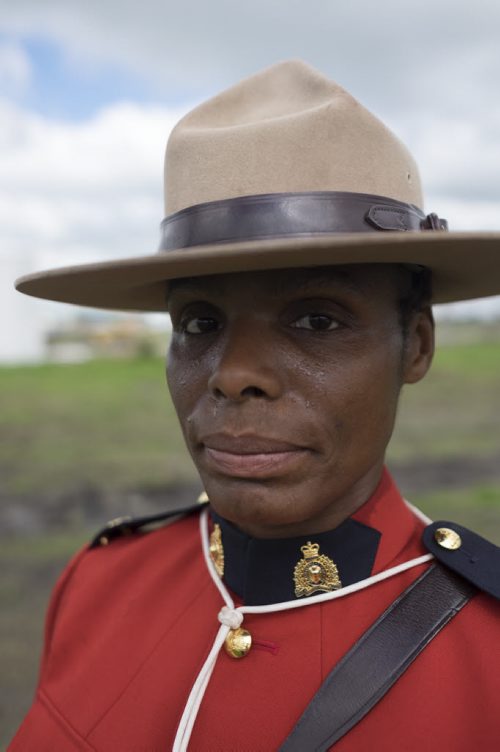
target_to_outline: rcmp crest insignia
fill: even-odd
[[[318,592],[329,592],[341,588],[342,584],[339,576],[337,567],[333,560],[323,554],[319,554],[319,544],[310,542],[300,548],[304,557],[296,564],[294,571],[295,595],[298,597],[308,596]]]

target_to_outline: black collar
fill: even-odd
[[[320,545],[319,553],[328,556],[336,565],[343,588],[370,576],[381,536],[379,531],[353,519],[346,520],[334,530],[313,535],[284,539],[257,539],[247,535],[211,510],[212,522],[220,526],[224,556],[224,583],[247,605],[259,605],[296,600],[293,574],[295,566],[303,557],[301,547],[310,541]]]

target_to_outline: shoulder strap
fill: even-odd
[[[106,546],[114,540],[152,527],[180,516],[185,516],[198,511],[206,505],[206,501],[202,500],[193,505],[168,510],[168,511],[135,518],[129,516],[119,517],[109,521],[93,538],[88,548],[93,548],[101,546]]]
[[[454,571],[477,587],[477,588],[500,600],[500,547],[482,537],[476,533],[454,522],[446,521],[438,521],[429,525],[423,532],[422,540],[427,549],[447,568]]]
[[[425,647],[477,591],[473,585],[438,564],[434,564],[395,601],[388,608],[334,668],[309,704],[293,730],[278,752],[324,752],[349,731],[387,692]]]

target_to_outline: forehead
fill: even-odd
[[[337,290],[363,297],[372,293],[387,294],[405,276],[401,267],[394,264],[361,264],[353,265],[242,272],[209,276],[184,278],[172,281],[168,284],[167,301],[178,292],[189,294],[199,294],[208,293],[218,295],[225,295],[236,290],[240,293],[253,292],[278,296],[305,292],[313,288],[317,291],[322,289]]]

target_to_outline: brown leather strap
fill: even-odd
[[[426,646],[459,611],[477,591],[475,587],[439,564],[435,564],[410,586],[381,616],[334,668],[309,704],[295,727],[278,752],[325,752],[351,729],[387,692]]]
[[[296,237],[337,233],[392,231],[447,230],[447,223],[434,214],[426,216],[418,207],[381,196],[344,192],[305,192],[301,193],[278,193],[246,196],[194,205],[167,217],[162,222],[160,252],[203,245],[281,237]]]

